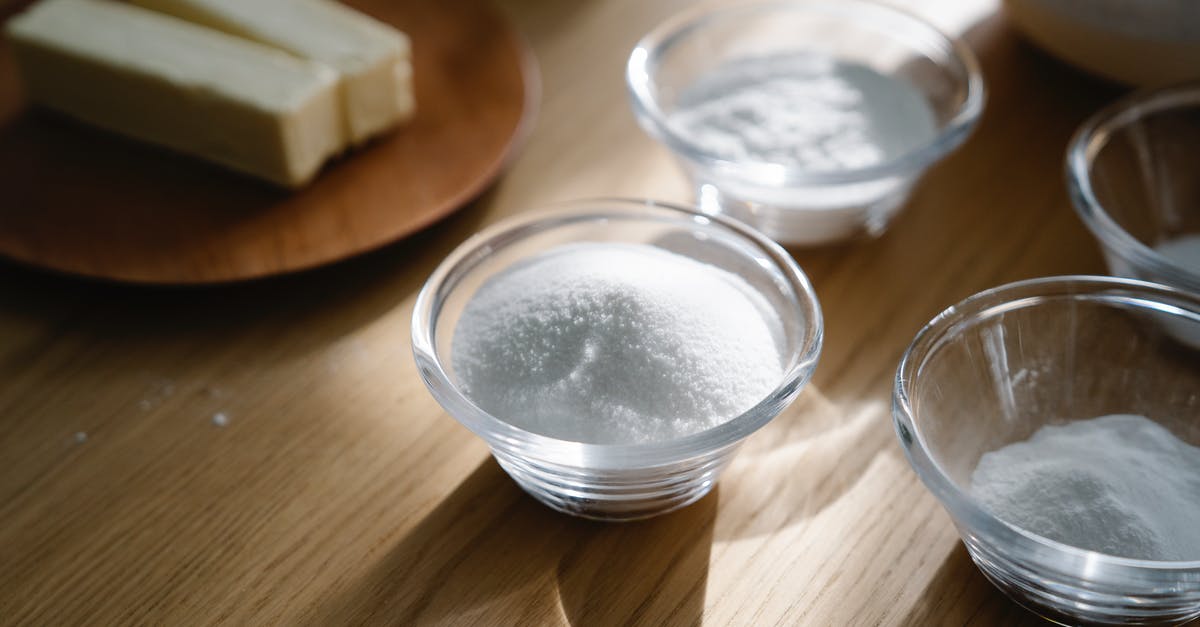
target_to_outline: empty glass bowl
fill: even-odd
[[[814,370],[822,342],[823,318],[809,281],[786,252],[750,228],[726,218],[705,215],[693,209],[649,201],[605,199],[568,202],[554,211],[523,214],[486,229],[460,245],[431,275],[418,297],[412,321],[413,349],[419,372],[433,395],[449,414],[486,441],[498,463],[523,489],[553,509],[584,517],[609,520],[628,520],[657,515],[687,505],[708,492],[742,440],[774,418],[793,401]],[[782,321],[783,376],[774,390],[749,410],[715,427],[670,441],[628,444],[593,444],[562,440],[523,430],[479,408],[459,390],[450,348],[455,326],[467,302],[488,278],[533,255],[561,245],[581,242],[637,243],[654,246],[707,263],[739,276],[766,301]]]
[[[1133,94],[1095,115],[1082,126],[1071,141],[1066,166],[1068,183],[1075,209],[1100,244],[1113,275],[1150,280],[1200,294],[1200,81],[1163,89]]]
[[[1200,615],[1200,561],[1162,562],[1117,557],[1072,547],[1026,531],[1001,520],[982,507],[969,490],[970,476],[983,454],[1029,437],[1044,425],[1116,414],[1139,414],[1156,421],[1192,445],[1200,445],[1200,352],[1176,340],[1178,333],[1200,333],[1200,296],[1149,283],[1108,277],[1057,277],[1020,282],[982,292],[942,312],[920,331],[902,359],[895,383],[893,412],[897,433],[914,470],[951,516],[973,560],[996,586],[1025,607],[1054,620],[1119,624],[1185,621]]]
[[[964,141],[982,113],[985,87],[976,59],[967,47],[914,16],[887,6],[859,0],[782,0],[700,8],[680,14],[644,36],[628,59],[626,78],[634,114],[642,127],[674,153],[692,181],[701,210],[734,216],[782,243],[813,245],[883,232],[891,218],[900,210],[921,173]],[[806,130],[786,139],[785,156],[731,156],[680,118],[733,92],[757,89],[774,80],[770,105],[757,105],[757,94],[738,100],[737,122],[751,125],[757,145],[775,133],[763,124],[763,118],[787,115],[783,128]],[[868,119],[866,135],[874,138],[864,143],[858,132],[863,119]]]

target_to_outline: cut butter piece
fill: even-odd
[[[339,72],[346,141],[349,145],[359,144],[411,117],[415,109],[410,60],[410,42],[403,33],[385,24],[336,2],[325,0],[132,0],[135,4],[284,50],[297,56],[328,65]]]
[[[263,46],[144,9],[104,0],[43,0],[10,21],[7,30],[25,87],[34,101],[94,125],[200,157],[287,186],[299,186],[311,179],[328,157],[342,150],[336,74],[327,67]]]

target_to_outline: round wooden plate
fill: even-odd
[[[537,76],[530,49],[508,20],[485,0],[351,0],[346,3],[401,29],[412,38],[418,112],[408,125],[334,161],[306,189],[287,192],[196,160],[108,134],[26,106],[9,48],[0,43],[0,254],[25,263],[73,274],[137,283],[194,284],[236,281],[306,269],[374,249],[430,225],[476,197],[497,174],[528,126],[537,98]]]

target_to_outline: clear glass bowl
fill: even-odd
[[[942,312],[920,331],[902,359],[895,382],[893,412],[897,434],[914,470],[951,516],[973,560],[996,586],[1022,605],[1046,617],[1077,625],[1080,621],[1111,624],[1182,622],[1200,615],[1200,561],[1162,562],[1115,557],[1066,545],[1012,526],[986,511],[969,492],[970,475],[984,453],[1030,437],[1040,426],[1121,413],[1140,414],[1156,421],[1190,444],[1200,445],[1200,352],[1178,341],[1177,335],[1200,334],[1200,296],[1149,283],[1109,277],[1056,277],[1016,283],[982,292]]]
[[[487,442],[496,460],[523,489],[550,507],[573,515],[606,520],[629,520],[661,514],[692,503],[708,492],[742,440],[771,420],[793,401],[815,368],[822,341],[823,324],[818,302],[807,278],[785,251],[747,226],[718,216],[707,216],[689,208],[649,201],[603,199],[566,202],[553,211],[522,214],[487,229],[464,242],[435,270],[419,294],[412,321],[413,350],[419,371],[432,394],[450,415]],[[450,347],[456,322],[476,290],[491,276],[528,257],[560,245],[580,242],[638,243],[662,248],[718,267],[741,277],[775,309],[783,323],[784,374],[777,387],[750,410],[713,428],[670,441],[638,444],[606,445],[559,440],[523,430],[481,410],[458,389]]]
[[[1077,213],[1099,242],[1112,274],[1153,281],[1200,294],[1200,81],[1132,95],[1097,113],[1076,132],[1068,151],[1066,169],[1069,188]],[[1155,250],[1156,245],[1186,237],[1198,238],[1194,267],[1186,267]]]
[[[925,170],[963,142],[977,122],[984,105],[984,84],[976,59],[964,43],[946,36],[924,21],[900,10],[862,0],[789,0],[701,8],[685,12],[657,27],[638,43],[628,61],[626,78],[633,111],[640,125],[675,154],[694,185],[699,205],[707,212],[728,214],[757,228],[778,241],[804,246],[882,233],[893,216],[902,208],[914,183]],[[865,168],[816,171],[771,163],[731,161],[709,151],[669,122],[671,114],[678,109],[680,95],[711,69],[746,58],[795,53],[808,54],[861,65],[914,86],[932,110],[936,130],[932,139],[891,159]]]

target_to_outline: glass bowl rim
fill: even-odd
[[[894,380],[893,399],[893,426],[913,470],[934,496],[957,518],[962,517],[969,528],[1000,536],[1004,540],[1023,544],[1028,548],[1045,550],[1091,563],[1105,564],[1114,568],[1153,573],[1184,571],[1200,571],[1200,560],[1163,561],[1121,557],[1080,548],[1041,536],[998,518],[980,505],[954,482],[930,453],[912,408],[910,389],[918,379],[923,365],[943,344],[948,334],[978,316],[997,309],[1008,310],[1024,307],[1029,298],[1048,297],[1066,298],[1109,293],[1130,292],[1137,294],[1140,300],[1155,301],[1169,299],[1165,306],[1178,311],[1178,305],[1169,305],[1170,301],[1189,303],[1193,313],[1200,317],[1200,295],[1151,282],[1110,276],[1064,275],[1021,280],[981,291],[945,309],[920,329],[902,357]]]
[[[1190,81],[1164,87],[1138,90],[1121,98],[1089,117],[1073,135],[1069,142],[1065,163],[1065,173],[1073,206],[1079,217],[1101,244],[1132,262],[1140,269],[1147,269],[1169,281],[1195,291],[1200,291],[1200,272],[1193,271],[1165,257],[1130,234],[1112,217],[1096,196],[1090,172],[1091,163],[1107,144],[1111,133],[1142,117],[1186,106],[1200,108],[1200,81]]]
[[[590,198],[554,203],[501,220],[463,241],[439,264],[419,292],[412,319],[412,345],[420,376],[449,415],[492,445],[503,444],[511,448],[535,452],[538,459],[579,467],[581,458],[646,467],[663,465],[715,451],[740,441],[772,420],[797,396],[814,372],[823,342],[824,325],[819,303],[809,279],[784,249],[750,227],[727,217],[706,214],[695,208],[659,200],[625,198]],[[436,345],[436,321],[443,299],[458,286],[446,284],[460,272],[474,268],[495,247],[523,239],[526,235],[591,220],[619,218],[641,220],[656,215],[719,229],[760,250],[794,293],[798,307],[781,315],[801,315],[805,325],[794,347],[786,356],[792,364],[782,375],[779,384],[753,407],[722,423],[699,432],[671,440],[629,444],[599,444],[563,440],[521,429],[483,410],[466,397],[450,379]]]
[[[918,171],[934,163],[964,142],[980,118],[986,101],[986,90],[981,68],[975,55],[962,40],[946,34],[925,20],[905,10],[869,0],[752,0],[734,5],[698,6],[683,11],[662,22],[639,40],[628,58],[625,74],[626,85],[636,118],[652,120],[651,134],[677,154],[706,166],[731,172],[746,171],[784,175],[786,185],[824,185],[858,183],[887,178],[909,171]],[[954,114],[929,141],[889,160],[861,168],[815,172],[768,162],[732,161],[705,150],[672,129],[650,88],[652,82],[651,61],[694,31],[728,16],[776,10],[814,10],[851,19],[873,14],[898,21],[944,48],[965,73],[966,96]]]

